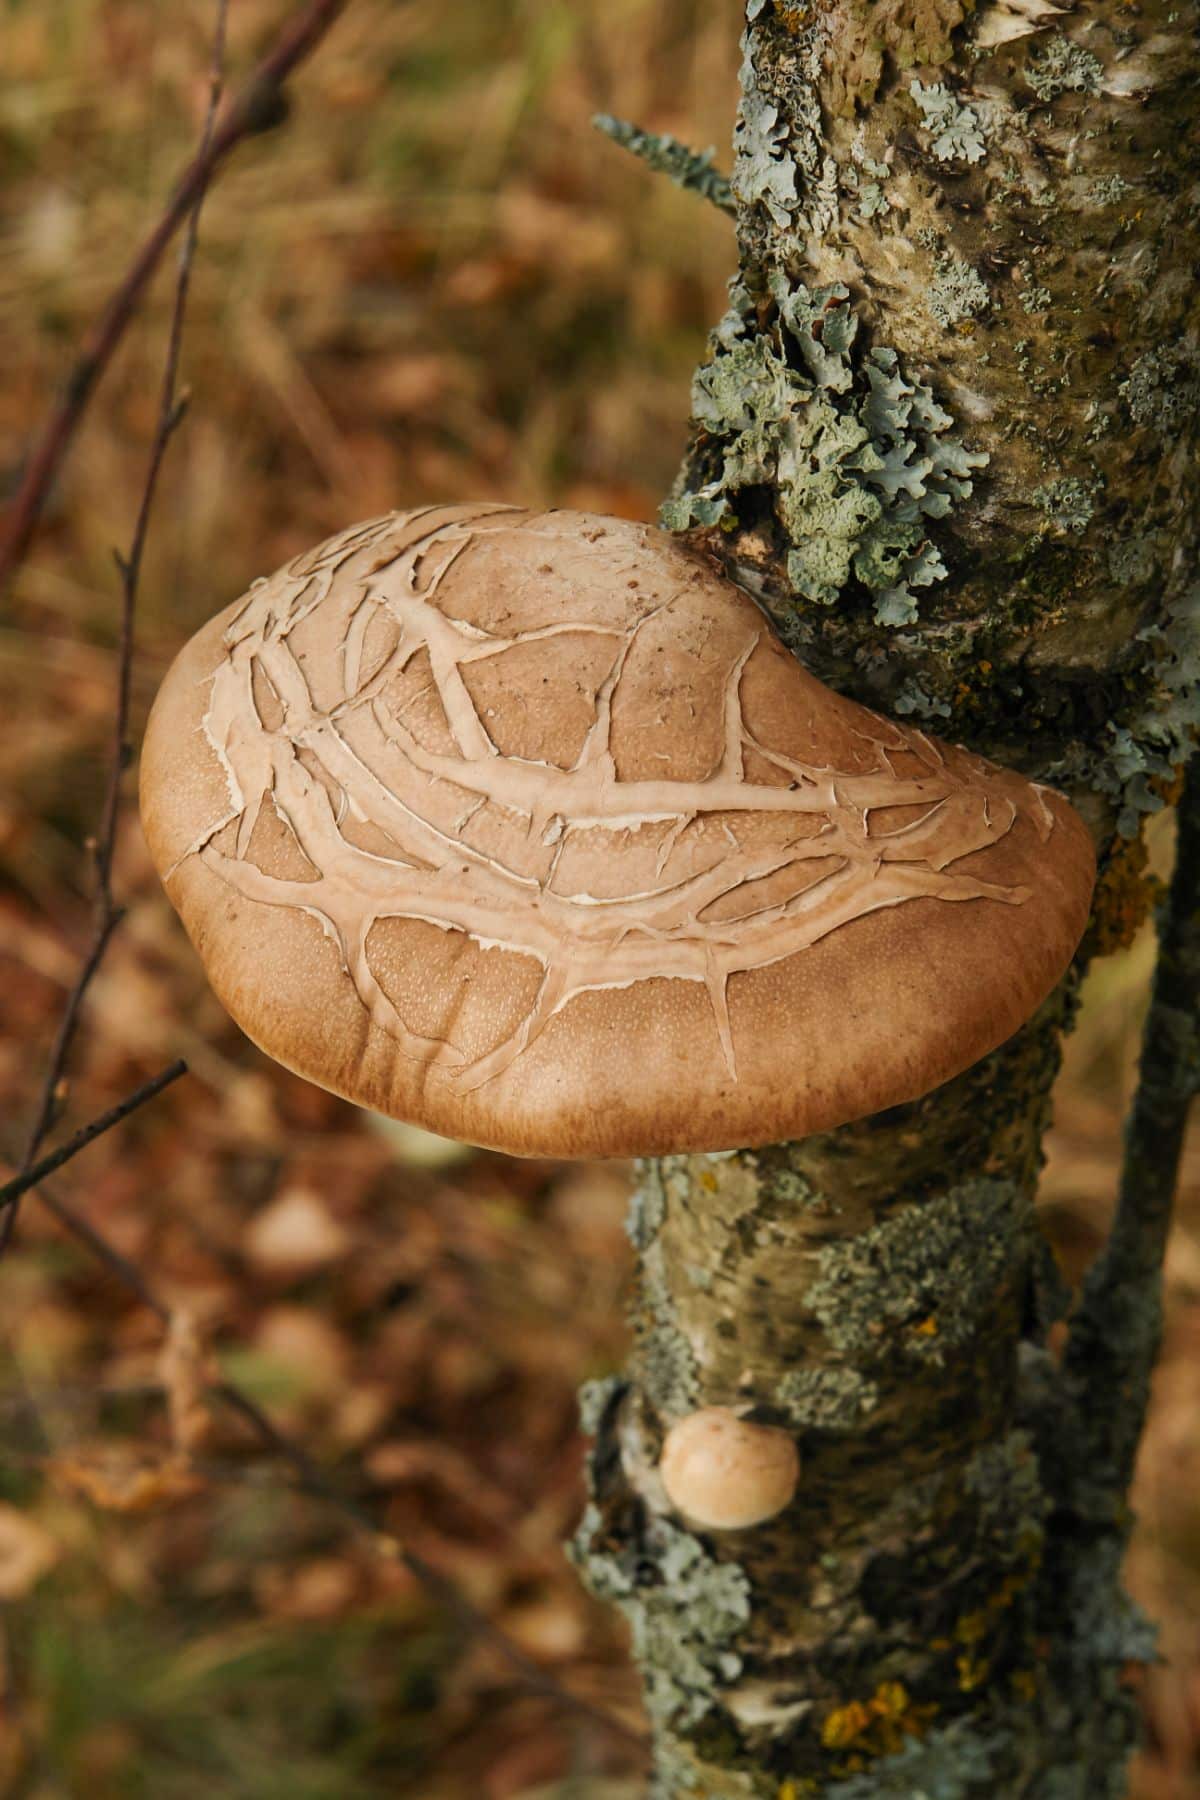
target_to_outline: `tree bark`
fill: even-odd
[[[1200,413],[1200,135],[1196,6],[1094,0],[1071,11],[1037,0],[749,0],[733,176],[740,269],[695,387],[693,443],[664,522],[701,540],[773,616],[783,639],[830,685],[1061,787],[1092,824],[1102,861],[1095,918],[1077,968],[1029,1026],[993,1056],[918,1103],[801,1143],[646,1163],[630,1219],[639,1258],[634,1355],[627,1375],[587,1394],[593,1497],[575,1547],[589,1581],[628,1613],[655,1732],[659,1796],[756,1797],[1117,1799],[1137,1727],[1126,1671],[1152,1654],[1152,1633],[1120,1589],[1130,1454],[1141,1396],[1123,1383],[1119,1321],[1153,1308],[1169,1174],[1160,1163],[1137,1293],[1096,1282],[1066,1365],[1045,1340],[1066,1299],[1031,1210],[1059,1045],[1086,957],[1127,941],[1146,905],[1140,825],[1169,794],[1200,722],[1195,450]],[[712,1403],[794,1431],[803,1463],[796,1502],[767,1526],[696,1536],[671,1511],[655,1469],[672,1421]],[[1104,1456],[1094,1422],[1124,1409],[1133,1422]]]

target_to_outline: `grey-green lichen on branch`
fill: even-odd
[[[1039,4],[827,0],[810,8],[766,2],[748,22],[741,67],[743,98],[733,173],[742,269],[695,390],[695,442],[666,520],[712,533],[711,548],[775,614],[782,632],[819,674],[870,702],[914,712],[1072,788],[1097,790],[1129,825],[1161,770],[1152,744],[1129,777],[1139,794],[1113,793],[1113,729],[1142,746],[1141,720],[1158,705],[1163,606],[1180,613],[1200,501],[1200,302],[1192,271],[1200,254],[1194,9],[1157,0],[1134,19],[1114,0],[1074,13]],[[900,520],[863,465],[885,451],[856,404],[880,353],[944,420],[936,435],[972,459],[945,512]],[[834,312],[854,379],[850,391],[823,386],[781,316],[787,295]],[[921,565],[906,574],[895,527],[923,528]],[[738,409],[738,369],[751,373],[752,417]],[[1177,693],[1175,705],[1200,724],[1200,697]]]
[[[1037,0],[749,0],[732,175],[741,268],[695,385],[693,444],[664,520],[687,531],[754,593],[816,674],[876,706],[937,721],[937,729],[1066,788],[1088,811],[1105,850],[1163,801],[1200,728],[1200,588],[1196,583],[1200,414],[1200,136],[1196,5],[1098,0],[1073,10]],[[1063,1309],[1062,1284],[1030,1212],[1069,987],[1010,1045],[920,1103],[806,1143],[644,1164],[629,1226],[641,1261],[627,1380],[591,1393],[593,1503],[577,1546],[583,1568],[625,1607],[647,1662],[661,1800],[1120,1800],[1137,1720],[1125,1670],[1152,1655],[1153,1635],[1118,1583],[1126,1516],[1111,1481],[1088,1476],[1089,1438],[1077,1395],[1043,1340]],[[754,1530],[706,1533],[673,1513],[657,1470],[665,1434],[684,1414],[716,1405],[794,1436],[802,1474],[791,1506]]]
[[[605,114],[596,114],[593,119],[594,126],[619,145],[682,188],[694,192],[721,210],[730,213],[735,210],[730,182],[714,165],[714,150],[696,152],[669,134],[649,132],[627,121]]]
[[[660,509],[667,528],[736,524],[739,496],[746,490],[767,490],[788,544],[787,573],[793,591],[812,603],[833,607],[852,577],[873,595],[875,621],[898,626],[917,618],[916,590],[944,579],[946,572],[928,527],[971,493],[974,473],[988,459],[965,448],[927,385],[904,377],[894,350],[856,350],[859,324],[842,283],[814,291],[775,272],[769,281],[778,324],[772,333],[749,329],[749,295],[735,285],[732,308],[718,329],[716,355],[696,373],[692,414],[704,437],[704,461],[718,469],[699,489],[684,490]]]

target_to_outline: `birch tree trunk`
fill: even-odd
[[[1196,273],[1200,260],[1200,54],[1194,3],[1022,0],[749,0],[733,176],[740,269],[695,387],[693,444],[664,521],[703,540],[773,616],[786,643],[830,685],[1064,789],[1094,828],[1103,870],[1086,955],[1124,943],[1145,909],[1141,823],[1170,793],[1200,715],[1195,542],[1200,370]],[[1066,1302],[1032,1216],[1040,1143],[1079,969],[1023,1032],[989,1059],[918,1103],[805,1142],[646,1164],[630,1221],[639,1256],[635,1352],[626,1377],[590,1391],[593,1498],[575,1548],[590,1582],[628,1612],[656,1735],[656,1793],[687,1796],[1090,1800],[1121,1796],[1137,1717],[1124,1672],[1152,1653],[1153,1634],[1120,1589],[1128,1481],[1155,1334],[1160,1244],[1090,1287],[1065,1357],[1045,1340]],[[654,1470],[669,1423],[707,1404],[733,1405],[795,1432],[803,1467],[794,1505],[754,1531],[696,1536],[670,1510]]]

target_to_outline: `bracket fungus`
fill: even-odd
[[[168,673],[149,719],[142,765],[142,814],[151,852],[221,1000],[248,1035],[280,1062],[358,1103],[449,1136],[518,1154],[595,1156],[714,1150],[804,1136],[918,1097],[997,1047],[1029,1017],[1065,970],[1086,922],[1095,866],[1088,831],[1061,795],[832,693],[780,646],[759,608],[700,555],[653,527],[583,514],[461,504],[390,515],[352,528],[293,560],[199,630]]]
[[[798,1484],[801,1463],[792,1437],[781,1429],[752,1423],[725,1406],[711,1406],[700,1409],[675,1423],[666,1434],[658,1471],[671,1506],[693,1523],[712,1530],[734,1530],[752,1528],[773,1518],[790,1504]]]

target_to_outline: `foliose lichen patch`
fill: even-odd
[[[1063,93],[1097,94],[1099,90],[1105,67],[1093,52],[1075,44],[1061,33],[1056,33],[1030,53],[1025,72],[1027,83],[1041,101],[1048,104]]]
[[[611,1551],[602,1547],[603,1521],[594,1503],[588,1507],[570,1550],[596,1596],[615,1602],[630,1623],[633,1651],[645,1676],[647,1709],[656,1725],[684,1728],[697,1726],[715,1705],[720,1687],[736,1678],[743,1666],[734,1646],[739,1632],[750,1618],[751,1589],[744,1573],[736,1563],[716,1560],[699,1539],[663,1517],[649,1517],[637,1538]]]
[[[980,162],[987,156],[987,146],[978,114],[970,105],[963,103],[945,82],[927,85],[914,78],[908,90],[920,111],[924,128],[929,135],[931,151],[940,161],[950,163],[958,161],[972,164]]]
[[[944,579],[947,571],[928,527],[973,491],[973,475],[988,459],[965,448],[928,385],[906,376],[894,351],[883,347],[858,352],[859,322],[842,283],[811,290],[775,271],[769,285],[776,312],[772,329],[755,331],[749,294],[735,284],[732,307],[717,330],[715,356],[697,372],[693,388],[693,416],[707,439],[712,480],[665,503],[660,516],[667,529],[736,522],[737,497],[748,489],[768,489],[789,543],[787,574],[797,596],[817,605],[832,606],[852,580],[870,591],[877,622],[899,626],[917,618],[916,591]],[[964,287],[958,305],[978,307]]]
[[[818,1276],[805,1297],[805,1304],[819,1319],[832,1346],[844,1354],[874,1359],[888,1356],[896,1345],[913,1360],[939,1366],[950,1348],[966,1343],[978,1329],[981,1316],[1030,1229],[1028,1202],[1009,1182],[982,1179],[968,1182],[935,1199],[916,1204],[854,1238],[827,1245],[818,1254]]]
[[[776,1391],[777,1398],[795,1424],[814,1430],[844,1432],[859,1428],[878,1403],[878,1385],[851,1367],[832,1365],[790,1370],[784,1375]]]
[[[1136,836],[1142,816],[1162,809],[1166,790],[1194,750],[1200,731],[1200,583],[1192,583],[1167,610],[1163,623],[1147,627],[1138,637],[1148,650],[1148,670],[1139,707],[1129,712],[1121,724],[1109,723],[1107,753],[1092,771],[1096,787],[1118,805],[1117,829],[1126,839]]]
[[[930,314],[937,323],[947,329],[960,323],[980,317],[991,309],[991,297],[987,286],[973,266],[961,257],[941,255],[935,263],[934,276],[927,293],[926,303]]]

